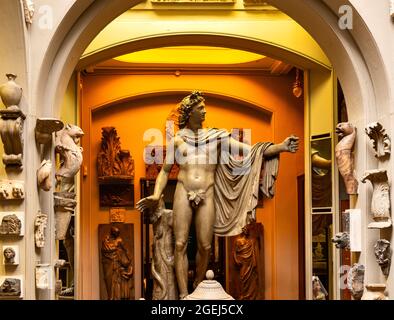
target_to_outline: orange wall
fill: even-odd
[[[183,94],[163,95],[159,97],[151,97],[113,104],[109,108],[92,109],[126,97],[152,92],[190,91],[194,89],[237,97],[267,108],[272,111],[272,117],[239,103],[225,101],[219,98],[207,97],[206,105],[207,109],[206,126],[225,128],[229,130],[235,127],[252,128],[252,143],[259,141],[271,141],[278,143],[291,133],[303,137],[303,101],[294,97],[291,93],[292,77],[276,77],[229,75],[184,75],[177,77],[170,75],[88,75],[83,78],[82,111],[82,126],[86,135],[82,142],[85,149],[85,163],[88,175],[83,179],[82,206],[82,227],[83,233],[82,246],[84,298],[98,299],[98,249],[97,228],[99,223],[108,223],[108,211],[99,208],[97,176],[96,171],[96,156],[100,148],[101,128],[105,126],[112,126],[116,127],[123,149],[129,149],[135,161],[135,201],[139,200],[139,179],[144,176],[143,149],[146,144],[142,139],[144,131],[150,128],[164,129],[165,120],[172,108],[182,98]],[[281,158],[279,176],[277,183],[277,194],[273,200],[266,200],[263,209],[258,209],[257,216],[259,221],[263,223],[265,230],[265,245],[266,299],[298,299],[298,241],[296,176],[303,173],[303,141],[300,142],[301,149],[296,155],[283,154]],[[140,263],[140,233],[139,214],[135,209],[127,212],[127,219],[134,222],[135,242],[135,259]],[[136,293],[139,298],[140,277],[140,265],[136,265]]]

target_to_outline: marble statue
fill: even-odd
[[[338,143],[335,148],[335,154],[338,168],[345,184],[346,188],[347,194],[352,195],[357,194],[358,190],[358,182],[355,175],[354,166],[354,156],[352,151],[354,146],[355,141],[357,132],[355,127],[349,122],[343,122],[338,124],[336,128],[336,132],[341,139]]]
[[[293,136],[286,138],[281,144],[263,143],[258,143],[252,147],[233,139],[228,131],[211,128],[203,128],[202,124],[205,119],[206,110],[203,96],[201,92],[195,91],[183,99],[179,106],[179,130],[167,147],[166,160],[156,180],[154,194],[139,201],[136,206],[140,211],[157,206],[167,182],[175,157],[180,167],[173,205],[174,232],[175,238],[175,267],[180,299],[185,298],[188,294],[187,284],[188,280],[188,264],[186,252],[190,226],[194,212],[197,238],[196,277],[193,284],[195,288],[204,278],[208,264],[213,234],[228,236],[240,234],[244,226],[255,219],[255,211],[258,201],[259,187],[267,197],[274,197],[274,186],[278,170],[280,152],[295,152],[298,148],[298,138]],[[230,146],[232,151],[241,149],[245,155],[244,159],[238,160],[229,154]]]

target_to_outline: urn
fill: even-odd
[[[22,89],[19,85],[15,83],[15,80],[17,76],[14,74],[6,74],[8,80],[9,81],[0,86],[0,96],[3,102],[7,109],[14,110],[19,110],[18,106],[21,100],[22,96]]]

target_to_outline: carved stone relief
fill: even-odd
[[[71,220],[71,218],[74,214],[74,210],[78,202],[75,199],[76,194],[73,192],[54,192],[55,214],[55,236],[56,240],[65,240],[67,231]]]
[[[366,290],[361,299],[362,300],[388,300],[388,296],[387,298],[385,291],[386,289],[386,285],[384,284],[368,284],[364,287],[366,287]]]
[[[390,247],[390,242],[384,239],[379,239],[376,243],[374,247],[374,249],[376,260],[381,268],[382,271],[385,276],[388,276],[390,271],[391,259],[392,251]]]
[[[36,271],[35,275],[36,281],[36,288],[39,289],[49,289],[50,287],[50,282],[52,270],[51,266],[48,264],[40,264],[42,265],[37,265],[35,271]]]
[[[20,297],[21,295],[21,280],[16,278],[5,278],[0,287],[0,297]]]
[[[3,200],[15,200],[24,199],[24,182],[22,181],[2,180],[0,180],[0,201]]]
[[[122,178],[134,178],[134,161],[131,156],[129,150],[122,150],[121,148],[120,139],[117,135],[116,129],[113,127],[102,127],[102,133],[101,148],[97,158],[97,169],[98,173],[99,181],[117,177]]]
[[[124,223],[125,221],[125,216],[126,212],[125,208],[110,208],[110,223]]]
[[[7,74],[8,82],[0,86],[0,97],[7,109],[0,110],[0,132],[2,141],[4,145],[3,163],[8,167],[13,167],[22,168],[23,148],[23,140],[22,136],[23,132],[23,124],[25,117],[19,106],[22,96],[22,88],[15,83],[16,75],[12,74]]]
[[[0,222],[1,220],[0,229],[0,235],[15,235],[22,236],[23,234],[23,223],[22,218],[20,214],[6,213],[0,213]]]
[[[33,0],[23,0],[23,5],[25,21],[27,25],[31,25],[33,21],[34,12],[35,12]]]
[[[56,132],[62,129],[63,129],[64,125],[63,122],[57,119],[53,118],[39,118],[36,122],[35,132],[35,136],[37,143],[45,145],[50,144],[52,141],[52,133]]]
[[[357,194],[358,182],[355,175],[354,168],[354,160],[353,149],[356,137],[356,128],[351,123],[347,122],[343,122],[338,124],[336,128],[336,132],[341,139],[338,143],[335,148],[335,154],[338,167],[345,184],[348,195]]]
[[[52,187],[52,164],[51,160],[46,160],[44,159],[41,163],[40,167],[37,171],[37,181],[38,185],[41,189],[45,191],[49,191]]]
[[[18,246],[14,246],[6,245],[7,246],[3,246],[2,250],[4,261],[3,259],[3,264],[8,265],[18,265],[19,263],[19,250]]]
[[[40,210],[36,217],[35,222],[35,244],[37,248],[43,248],[45,245],[45,230],[47,226],[48,217],[47,214],[41,213]]]
[[[165,209],[163,198],[162,198],[157,209],[150,216],[151,221],[153,228],[154,237],[152,246],[153,258],[153,262],[151,268],[152,275],[154,280],[153,287],[153,293],[152,300],[176,300],[178,296],[176,282],[174,267],[174,248],[172,243],[173,241],[173,214],[172,210]]]
[[[382,125],[378,122],[375,122],[370,124],[366,127],[365,131],[368,136],[373,142],[373,147],[375,151],[375,157],[380,158],[390,155],[391,151],[391,141],[385,130]]]
[[[373,215],[374,222],[370,223],[367,228],[378,228],[378,229],[390,227],[392,223],[390,216],[390,208],[389,187],[387,173],[387,171],[382,169],[367,170],[361,180],[364,184],[368,180],[372,183],[373,189],[372,199],[371,204],[371,211]]]
[[[335,247],[339,249],[345,249],[349,250],[350,248],[350,240],[349,233],[347,232],[340,232],[336,234],[335,235],[333,239],[332,237],[332,242],[335,243]]]
[[[365,269],[364,265],[359,264],[355,263],[351,268],[348,273],[347,276],[347,286],[351,293],[352,297],[356,300],[360,300],[362,297],[364,290],[364,279]]]

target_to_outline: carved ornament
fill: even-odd
[[[375,157],[380,158],[390,155],[391,151],[391,141],[385,130],[382,125],[378,122],[375,122],[370,124],[366,127],[365,131],[368,136],[373,142],[373,147],[375,151]]]

